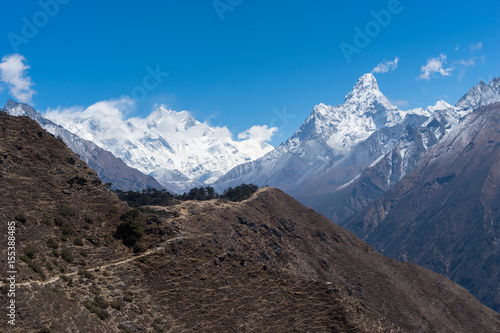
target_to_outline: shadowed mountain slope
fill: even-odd
[[[498,311],[500,307],[500,247],[499,243],[500,221],[500,103],[495,103],[472,113],[459,124],[457,129],[445,136],[441,142],[427,152],[411,172],[383,196],[358,214],[342,224],[346,227],[384,254],[394,258],[417,263],[449,277],[469,290],[486,304]]]

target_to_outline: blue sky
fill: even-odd
[[[198,119],[219,126],[226,126],[236,135],[254,125],[268,125],[280,128],[271,143],[276,146],[292,134],[301,124],[315,105],[321,103],[338,105],[363,73],[371,72],[380,62],[399,60],[385,73],[375,73],[381,91],[403,109],[431,105],[441,98],[453,104],[473,85],[500,75],[500,1],[471,2],[407,0],[395,1],[263,1],[259,0],[137,1],[52,0],[26,1],[3,1],[0,5],[2,16],[0,23],[0,57],[17,53],[30,68],[23,73],[35,84],[21,89],[35,92],[30,101],[41,113],[50,108],[87,107],[97,102],[133,95],[138,100],[135,108],[125,116],[147,116],[156,103],[163,103],[175,110],[189,110]],[[4,77],[0,97],[0,105],[17,93],[11,89],[15,82]],[[346,57],[340,45],[355,47],[357,51]],[[371,38],[356,41],[356,27]],[[377,22],[374,13],[390,13],[383,17],[382,24]],[[160,72],[155,80],[149,72]],[[32,23],[37,31],[27,28]],[[427,65],[427,75],[421,69]]]

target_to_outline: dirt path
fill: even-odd
[[[209,234],[202,234],[204,235],[188,236],[180,236],[169,239],[162,243],[162,245],[153,249],[148,250],[143,253],[139,255],[136,255],[120,261],[107,264],[87,270],[87,271],[92,272],[110,267],[124,264],[155,253],[165,249],[165,245],[172,242],[179,240],[194,238],[203,237]],[[78,271],[64,274],[58,276],[54,276],[47,280],[43,281],[32,281],[20,283],[16,283],[16,287],[22,286],[26,286],[37,285],[42,286],[53,283],[59,280],[63,276],[70,277],[78,274]],[[0,287],[3,287],[5,283],[0,281]]]

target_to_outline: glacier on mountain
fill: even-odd
[[[442,101],[437,102],[435,106],[430,106],[425,110],[420,109],[415,113],[429,116],[423,123],[406,124],[401,132],[397,130],[400,125],[384,128],[374,133],[381,133],[392,128],[394,135],[389,143],[384,145],[378,145],[380,149],[376,150],[372,148],[372,154],[366,154],[360,155],[370,160],[379,154],[372,164],[363,169],[363,163],[355,163],[353,156],[363,146],[377,147],[377,142],[373,140],[373,135],[366,141],[357,146],[343,159],[331,168],[329,172],[322,172],[316,177],[310,177],[304,184],[312,185],[313,191],[307,191],[307,186],[303,185],[301,189],[291,189],[297,191],[296,196],[302,202],[317,210],[335,222],[340,223],[346,218],[359,211],[376,198],[391,188],[413,169],[425,155],[426,151],[454,133],[464,117],[473,112],[489,101],[500,98],[500,94],[492,94],[490,89],[480,89],[486,85],[481,83],[474,87],[454,106]],[[351,179],[338,177],[347,170],[357,170],[358,174],[351,173]],[[496,78],[490,83],[489,88],[495,87]],[[477,93],[482,90],[485,94]]]

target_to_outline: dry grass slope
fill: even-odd
[[[495,332],[500,325],[500,316],[481,304],[466,291],[447,279],[415,265],[400,263],[382,256],[354,236],[276,189],[263,189],[244,202],[234,203],[216,200],[205,202],[187,202],[167,208],[178,212],[168,219],[153,215],[141,218],[146,233],[139,243],[143,250],[136,254],[112,236],[123,213],[128,210],[98,179],[93,171],[80,161],[61,143],[40,129],[37,124],[26,118],[14,118],[0,114],[0,186],[6,190],[1,192],[0,225],[5,231],[7,221],[18,217],[18,252],[27,257],[27,262],[19,261],[18,310],[17,325],[9,330],[15,332],[373,332]],[[6,287],[2,286],[1,308],[6,309]],[[162,211],[163,207],[149,207],[149,211]],[[2,244],[2,258],[7,257]]]

